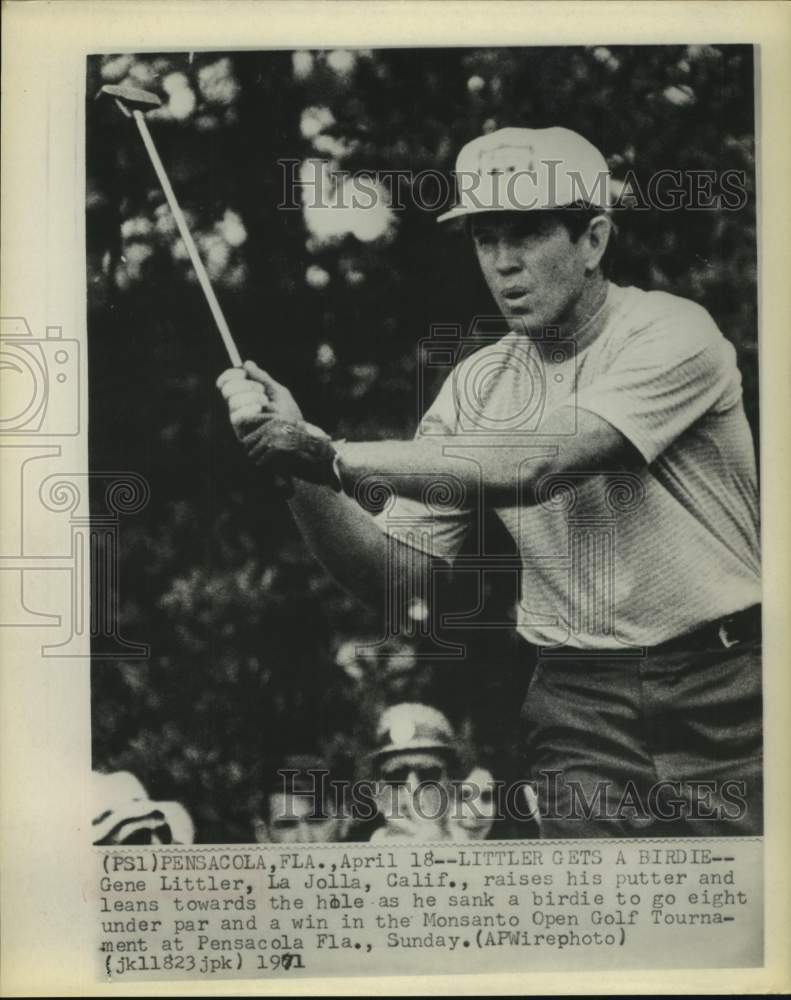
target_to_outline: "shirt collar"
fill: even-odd
[[[596,339],[606,326],[612,313],[616,296],[616,286],[608,282],[603,300],[595,312],[586,319],[575,329],[563,330],[561,332],[565,339],[574,339],[576,346],[578,350],[587,347]]]

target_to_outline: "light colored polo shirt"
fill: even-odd
[[[465,453],[474,462],[476,434],[525,447],[526,457],[533,453],[544,421],[558,407],[568,407],[568,432],[573,434],[579,409],[591,411],[615,426],[642,454],[646,465],[632,472],[562,475],[539,483],[539,504],[494,508],[517,546],[521,568],[521,593],[516,628],[530,643],[596,649],[656,645],[760,601],[757,481],[753,442],[742,404],[741,383],[734,350],[703,307],[677,296],[610,285],[602,308],[570,338],[552,332],[538,341],[516,331],[484,346],[455,366],[423,420],[415,436],[463,435]],[[441,490],[425,503],[401,497],[377,518],[382,529],[397,539],[451,562],[471,531],[476,553],[485,552],[479,497],[449,496]],[[476,558],[465,555],[458,569],[475,571]]]

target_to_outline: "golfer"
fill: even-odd
[[[252,462],[295,477],[291,509],[309,548],[338,581],[364,600],[384,609],[394,581],[423,595],[434,566],[451,566],[467,533],[478,530],[481,509],[494,509],[514,540],[522,567],[517,629],[538,655],[523,712],[524,770],[536,781],[543,837],[758,834],[761,828],[760,584],[757,485],[753,443],[744,412],[734,349],[701,306],[670,294],[614,285],[605,274],[612,229],[607,161],[589,141],[570,130],[506,128],[476,139],[462,149],[457,161],[458,204],[439,221],[458,218],[467,226],[481,270],[510,332],[457,363],[411,441],[337,442],[306,421],[290,393],[254,364],[225,372],[218,381],[235,431]],[[377,518],[355,501],[366,484],[384,483],[395,498]]]

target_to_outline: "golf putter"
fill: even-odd
[[[185,219],[145,120],[144,113],[162,105],[157,95],[141,89],[126,86],[104,85],[97,96],[105,95],[113,98],[117,106],[125,116],[134,120],[176,224],[228,355],[232,366],[242,368],[242,359]],[[278,492],[291,495],[291,481],[275,473],[272,478]]]
[[[145,120],[144,113],[162,105],[158,96],[140,89],[113,85],[104,85],[99,93],[113,97],[117,106],[125,116],[133,118],[155,171],[207,302],[233,367],[242,367],[242,359],[229,328],[174,192]]]

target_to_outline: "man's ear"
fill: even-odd
[[[607,215],[598,215],[590,221],[585,237],[587,250],[585,266],[588,273],[594,272],[599,266],[609,243],[612,230],[612,223]]]
[[[256,843],[270,843],[270,840],[268,828],[266,821],[258,817],[253,820],[253,828]]]

